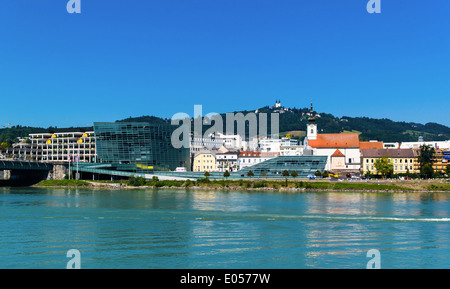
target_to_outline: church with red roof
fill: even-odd
[[[336,173],[359,173],[360,167],[360,149],[361,143],[359,139],[359,134],[355,133],[342,133],[338,134],[334,133],[328,134],[317,133],[318,131],[313,109],[312,104],[311,107],[310,115],[307,126],[307,135],[305,141],[305,145],[311,150],[313,155],[326,156],[329,158],[325,169]]]

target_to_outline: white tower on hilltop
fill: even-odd
[[[275,108],[280,108],[281,106],[281,100],[277,100],[279,101],[276,101]]]
[[[317,140],[317,126],[313,109],[313,104],[311,103],[310,115],[309,118],[307,126],[307,140]]]

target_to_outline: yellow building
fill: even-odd
[[[416,172],[416,157],[412,149],[361,149],[361,169],[363,174],[370,173],[377,174],[377,169],[376,171],[375,164],[376,160],[385,157],[387,157],[390,162],[393,166],[393,174],[400,174],[409,172],[412,173]]]
[[[199,152],[195,154],[193,164],[193,172],[215,172],[216,170],[216,160],[215,153],[207,151],[203,151],[205,152]]]
[[[433,161],[433,168],[434,172],[444,172],[446,168],[446,166],[450,164],[448,160],[445,156],[446,155],[448,151],[444,150],[436,149],[435,152],[435,157]],[[418,157],[420,154],[420,149],[414,149],[414,153],[416,157],[415,160],[415,169],[416,173],[420,173],[420,165],[418,162]]]

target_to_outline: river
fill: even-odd
[[[181,190],[106,190],[22,188],[0,188],[0,268],[49,268],[64,269],[71,258],[66,256],[67,250],[76,249],[79,253],[81,268],[245,269],[349,268],[364,269],[371,258],[366,255],[370,249],[378,249],[380,268],[450,268],[450,193],[419,193],[309,192],[297,193],[232,191],[233,192]]]

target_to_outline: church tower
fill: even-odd
[[[311,140],[317,140],[317,126],[313,109],[313,104],[311,103],[310,115],[308,120],[307,129],[307,137],[308,141]]]

